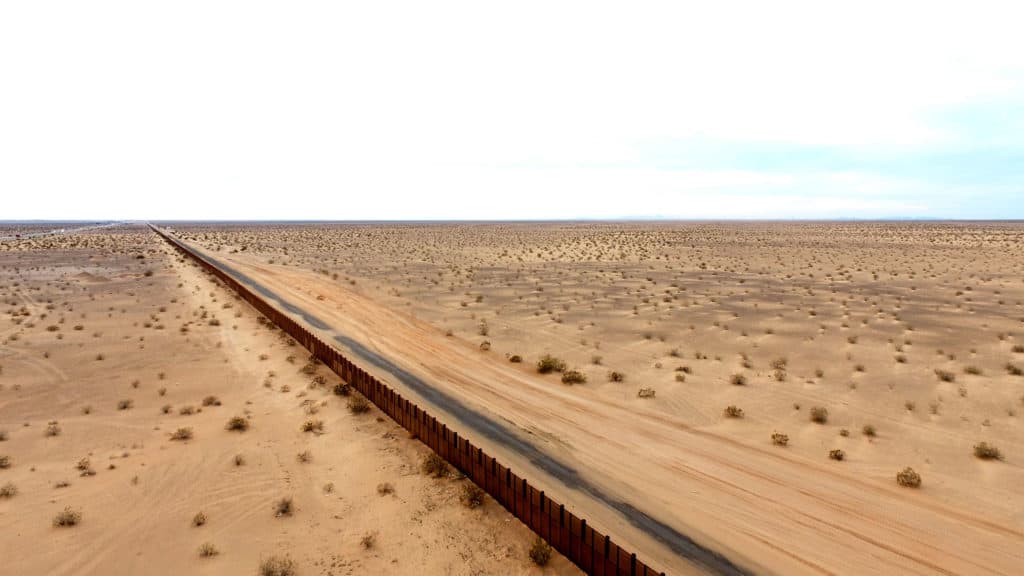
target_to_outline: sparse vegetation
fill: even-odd
[[[238,431],[243,432],[249,429],[249,421],[245,417],[239,416],[232,416],[228,421],[225,428],[230,431]]]
[[[193,429],[190,427],[181,427],[171,434],[171,441],[185,441],[189,440],[193,438]]]
[[[820,406],[815,406],[810,409],[810,419],[811,421],[819,424],[823,424],[827,423],[829,414],[827,408]]]
[[[725,408],[724,412],[724,416],[730,418],[743,418],[744,414],[743,410],[734,405],[730,405]]]
[[[737,386],[745,386],[747,383],[747,378],[742,374],[733,374],[730,379],[730,384]]]
[[[371,411],[371,404],[366,398],[360,395],[356,395],[350,397],[347,403],[348,410],[353,414],[362,414]]]
[[[581,372],[576,370],[567,370],[562,375],[561,379],[562,383],[571,385],[574,384],[581,384],[586,383],[587,380],[585,375]]]
[[[483,504],[485,496],[485,492],[478,486],[468,481],[467,481],[462,485],[461,498],[462,503],[469,508],[475,508]]]
[[[789,441],[788,435],[782,433],[774,432],[771,436],[772,444],[779,446],[787,446]]]
[[[449,467],[446,461],[434,452],[431,452],[426,455],[421,463],[421,469],[424,474],[439,478],[446,476],[448,473]]]
[[[286,556],[271,556],[261,561],[259,568],[259,572],[260,576],[296,576],[296,568],[293,560]]]
[[[292,498],[288,497],[282,497],[274,503],[273,509],[275,517],[292,516],[294,507]]]
[[[542,374],[547,374],[553,372],[563,372],[566,368],[565,362],[546,353],[537,363],[537,371]]]
[[[219,555],[219,550],[215,546],[215,545],[209,542],[204,542],[198,549],[198,553],[200,557],[205,558],[209,558]]]
[[[74,510],[70,506],[66,507],[53,518],[53,527],[69,527],[78,525],[82,519],[82,515],[80,511]]]
[[[911,468],[908,467],[897,473],[896,479],[898,484],[905,487],[918,488],[921,484],[921,476]]]
[[[829,451],[829,458],[833,460],[841,461],[845,459],[845,452],[840,449],[834,449]]]
[[[551,558],[553,553],[553,549],[548,543],[538,536],[532,545],[529,551],[529,558],[538,566],[543,566],[547,565]]]
[[[985,460],[1002,460],[1003,456],[1000,450],[995,446],[983,441],[974,446],[974,454],[977,458]]]
[[[18,492],[16,487],[12,482],[8,482],[1,486],[0,487],[0,498],[11,498],[15,496]]]

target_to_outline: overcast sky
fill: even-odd
[[[0,1],[0,218],[259,219],[607,218],[614,217],[741,218],[903,217],[1024,218],[1024,2],[950,2],[666,2],[448,2],[74,1]]]

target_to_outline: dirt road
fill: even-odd
[[[636,550],[649,563],[670,573],[892,574],[1018,574],[1024,562],[1024,531],[984,517],[983,511],[957,509],[929,500],[926,485],[920,492],[860,479],[831,466],[792,456],[772,446],[746,444],[691,427],[665,414],[623,407],[589,392],[585,386],[568,386],[478,349],[475,344],[451,338],[429,324],[386,308],[356,291],[312,272],[256,263],[241,254],[215,258],[204,255],[312,328],[378,377],[416,400],[447,423],[628,548]]]

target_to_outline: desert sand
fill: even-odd
[[[0,242],[0,297],[3,303],[0,345],[0,573],[13,575],[258,574],[264,561],[290,559],[296,574],[571,574],[579,571],[556,553],[545,568],[536,567],[527,555],[535,535],[488,497],[471,509],[464,500],[466,481],[454,475],[438,479],[420,472],[428,450],[373,408],[357,415],[333,389],[341,381],[326,368],[307,362],[309,354],[143,226]]]
[[[573,485],[496,439],[474,439],[646,559],[673,574],[706,570],[675,547],[681,534],[752,573],[1016,574],[1024,563],[1024,472],[1020,411],[1024,409],[1024,315],[1023,226],[1013,223],[636,223],[556,223],[548,224],[412,224],[173,226],[182,237],[327,321],[332,328],[417,375],[578,472],[586,486]],[[635,522],[609,501],[624,502],[673,530],[669,535]],[[540,374],[536,365],[547,354],[566,363],[561,373]],[[457,425],[473,428],[454,407],[434,407]]]

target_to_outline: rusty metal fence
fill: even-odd
[[[181,252],[192,259],[233,289],[246,301],[305,347],[317,358],[387,415],[479,486],[533,531],[586,573],[601,576],[654,576],[658,573],[587,523],[506,467],[412,402],[362,369],[290,317],[281,312],[234,278],[195,253],[184,243],[154,226],[153,230]]]

